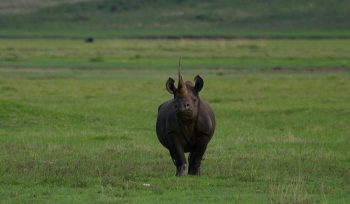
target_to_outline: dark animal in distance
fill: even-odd
[[[93,43],[94,42],[94,38],[90,37],[86,38],[85,37],[85,42],[88,43]]]
[[[161,144],[169,150],[172,159],[176,168],[176,176],[181,176],[185,175],[186,163],[185,152],[189,152],[188,163],[189,161],[188,174],[191,175],[200,175],[200,170],[201,162],[209,141],[212,137],[216,126],[214,113],[207,103],[200,99],[199,93],[203,87],[204,83],[203,79],[198,75],[195,78],[195,85],[188,81],[184,82],[179,66],[179,76],[178,87],[176,88],[174,84],[175,80],[170,77],[166,83],[166,88],[169,93],[173,94],[174,98],[160,105],[158,109],[158,115],[156,125],[156,133]]]

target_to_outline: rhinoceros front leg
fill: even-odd
[[[185,175],[186,165],[186,161],[184,151],[182,146],[175,142],[174,143],[169,150],[171,156],[174,164],[176,167],[176,176],[183,176]]]
[[[183,152],[182,153],[180,152],[174,152],[170,151],[170,154],[172,158],[173,162],[176,167],[176,176],[183,176],[185,175],[186,163],[185,156]]]
[[[177,144],[170,150],[170,152],[171,156],[176,167],[176,176],[183,176],[185,175],[186,167],[186,159],[183,147]]]
[[[188,160],[189,160],[189,164],[188,173],[190,175],[200,175],[200,168],[202,159],[204,154],[206,150],[207,145],[210,139],[210,138],[206,136],[202,136],[204,137],[201,137],[192,151],[190,152]]]
[[[185,174],[186,166],[186,162],[182,161],[185,160],[181,158],[181,154],[180,156],[178,155],[173,151],[169,151],[170,153],[171,159],[172,159],[174,164],[176,168],[176,174],[174,175],[179,176],[184,176]],[[185,156],[182,157],[185,158]]]

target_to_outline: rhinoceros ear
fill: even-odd
[[[203,87],[204,83],[203,79],[198,75],[194,78],[195,83],[195,87],[194,88],[197,92],[198,93],[200,92]]]
[[[173,80],[170,76],[166,83],[166,87],[167,91],[171,94],[173,94],[177,91],[176,90],[174,83],[175,82],[174,79]]]

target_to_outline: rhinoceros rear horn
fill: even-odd
[[[182,76],[181,69],[181,59],[180,57],[179,63],[178,74],[179,78],[178,87],[178,92],[181,94],[186,94],[187,92],[187,88]]]

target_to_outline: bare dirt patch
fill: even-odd
[[[79,2],[88,1],[88,0],[41,0],[29,0],[31,1],[25,0],[1,0],[0,7],[0,15],[19,14],[24,14],[33,12],[41,8],[48,7],[56,6],[56,5],[64,3],[75,3]]]

